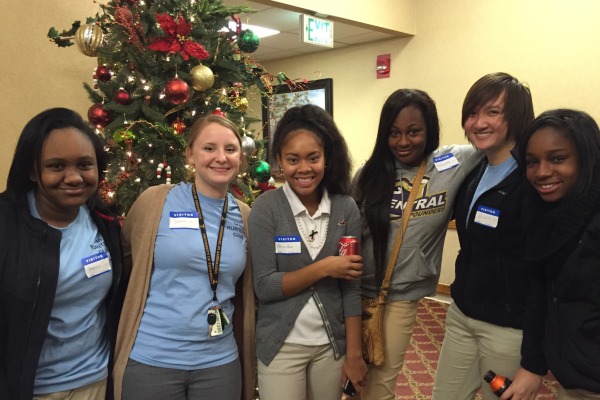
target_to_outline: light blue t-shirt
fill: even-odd
[[[203,369],[226,364],[237,359],[238,354],[231,323],[224,328],[223,335],[209,336],[207,313],[212,304],[213,294],[210,285],[203,239],[199,228],[170,228],[171,213],[196,213],[192,192],[192,184],[182,183],[175,186],[168,192],[158,229],[154,252],[154,265],[144,311],[133,348],[129,356],[138,362],[158,367],[178,369]],[[246,261],[246,240],[242,218],[239,207],[232,196],[228,194],[228,211],[224,233],[218,280],[217,299],[231,322],[233,314],[232,298],[235,294],[235,283],[243,272]],[[218,233],[224,200],[208,198],[198,193],[209,242],[211,258],[214,264]]]
[[[88,278],[84,266],[97,259],[109,255],[103,239],[91,217],[87,206],[81,206],[75,220],[66,228],[55,228],[61,231],[59,275],[55,297],[47,333],[38,364],[34,385],[34,394],[51,393],[78,388],[105,379],[108,374],[109,343],[104,332],[106,317],[105,299],[110,289],[112,281],[112,270]],[[35,218],[41,219],[36,208],[34,193],[30,192],[28,196],[30,211]]]
[[[480,181],[472,199],[469,209],[469,216],[475,203],[480,196],[488,190],[500,183],[517,167],[517,162],[511,155],[509,158],[500,164],[496,165],[492,165],[488,164]]]

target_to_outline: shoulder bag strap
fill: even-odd
[[[389,259],[385,276],[383,280],[379,295],[379,299],[383,302],[386,298],[392,275],[402,243],[405,231],[406,231],[416,197],[420,190],[427,163],[427,158],[425,157],[422,161],[416,174],[410,194],[402,214],[402,227],[397,233],[392,251]]]

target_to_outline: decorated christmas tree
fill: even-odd
[[[211,114],[224,115],[238,125],[243,134],[242,149],[246,155],[247,169],[232,184],[231,193],[250,204],[256,194],[269,188],[271,175],[269,164],[265,162],[266,148],[264,140],[256,140],[256,134],[247,129],[244,117],[248,107],[248,94],[271,95],[274,77],[248,55],[258,48],[258,38],[251,30],[244,30],[237,14],[251,12],[246,6],[227,7],[219,0],[113,0],[99,6],[99,12],[83,24],[76,20],[70,29],[60,33],[53,27],[47,36],[61,48],[75,44],[84,55],[98,58],[98,66],[93,73],[93,83],[83,83],[92,102],[87,117],[105,140],[109,161],[106,177],[100,187],[104,200],[117,206],[124,215],[140,193],[148,187],[156,184],[183,181],[190,175],[184,153],[187,130],[197,118]]]

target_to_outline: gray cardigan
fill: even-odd
[[[278,352],[292,328],[300,312],[311,295],[319,307],[336,359],[344,355],[346,350],[345,317],[362,315],[359,280],[351,281],[325,278],[310,287],[291,297],[284,297],[282,289],[282,277],[286,272],[298,270],[318,260],[337,254],[339,238],[343,236],[355,236],[360,238],[360,213],[355,201],[348,195],[330,195],[331,203],[331,210],[326,241],[317,258],[313,262],[303,242],[301,244],[301,254],[286,255],[275,253],[275,236],[300,236],[292,210],[282,188],[266,192],[258,197],[249,215],[250,248],[255,292],[259,301],[256,329],[256,351],[258,360],[268,365]]]

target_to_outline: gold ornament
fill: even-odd
[[[268,74],[264,74],[260,76],[261,83],[262,82],[266,92],[270,94],[273,90],[272,83],[272,76]]]
[[[102,29],[97,25],[95,24],[81,25],[76,32],[75,37],[75,41],[80,51],[85,55],[92,57],[96,56],[100,47],[102,43],[103,38],[103,34]]]
[[[208,89],[212,87],[214,83],[215,79],[213,71],[208,67],[201,64],[192,68],[190,71],[192,87],[198,91],[203,91]]]
[[[236,97],[233,101],[234,105],[242,112],[245,112],[247,109],[249,104],[248,103],[248,99],[244,97]]]

